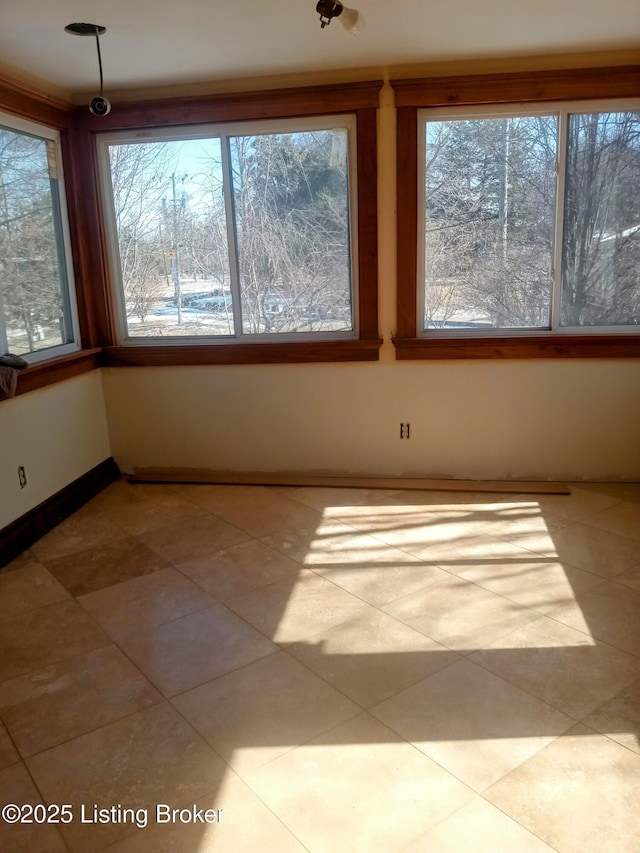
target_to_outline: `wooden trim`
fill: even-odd
[[[94,117],[85,106],[76,109],[75,124],[78,128],[95,132],[119,130],[133,128],[147,128],[167,126],[305,116],[346,112],[377,107],[382,80],[361,82],[237,93],[192,97],[117,103],[108,116]]]
[[[441,77],[390,81],[395,93],[396,107],[426,107],[501,103],[532,102],[631,97],[640,97],[640,65],[597,68],[567,69],[562,70]]]
[[[65,171],[65,182],[69,204],[69,219],[77,299],[83,347],[92,347],[115,344],[116,337],[112,319],[111,290],[109,285],[108,264],[106,255],[107,247],[100,205],[97,160],[97,149],[94,135],[86,131],[71,129],[62,135],[62,142]]]
[[[233,343],[201,345],[150,345],[105,347],[100,361],[103,366],[157,366],[180,365],[251,364],[369,361],[377,360],[382,339],[365,340],[292,342],[282,343]]]
[[[456,338],[397,338],[393,339],[397,360],[482,359],[593,358],[640,358],[640,335],[560,335],[554,334],[542,335],[534,335],[518,337]]]
[[[0,110],[10,113],[14,115],[46,125],[60,130],[69,126],[73,119],[73,109],[72,105],[35,91],[18,83],[0,79]]]
[[[100,349],[85,350],[34,364],[19,372],[16,392],[16,396],[53,384],[96,369],[100,366],[98,360]],[[0,402],[8,400],[7,395],[0,391]]]
[[[378,340],[378,217],[377,208],[377,111],[374,107],[357,111],[357,194],[358,266],[359,285],[358,289],[359,331],[359,339]]]
[[[415,108],[399,107],[397,111],[397,296],[397,334],[401,337],[415,336],[417,327],[417,308],[416,304],[417,284],[417,250],[418,240],[417,231],[418,211],[417,112]]]
[[[417,110],[421,107],[511,103],[630,97],[640,97],[640,65],[628,66],[444,77],[392,81],[397,109],[397,192],[398,196],[397,255],[397,336],[394,340],[397,359],[589,358],[635,358],[640,356],[640,336],[625,334],[589,335],[525,334],[516,337],[458,338],[418,338],[417,295],[418,147]]]
[[[120,477],[120,470],[111,456],[24,515],[0,531],[0,567],[5,565],[18,556],[48,532],[114,481]]]
[[[424,478],[420,477],[336,476],[311,475],[303,472],[257,472],[215,471],[207,469],[172,468],[141,468],[128,478],[131,483],[189,483],[206,484],[327,487],[332,488],[398,489],[411,490],[492,492],[570,495],[570,489],[566,484],[534,481],[490,481]]]
[[[75,126],[67,141],[76,216],[74,224],[74,247],[82,293],[79,299],[87,328],[87,344],[105,347],[103,363],[109,365],[315,362],[375,360],[380,345],[378,326],[377,143],[376,121],[381,81],[222,95],[214,97],[180,99],[119,105],[107,116],[97,120],[84,109],[76,112]],[[369,346],[352,341],[281,344],[240,344],[177,346],[159,344],[146,347],[116,346],[115,318],[107,257],[107,246],[100,202],[96,145],[97,133],[106,130],[232,120],[255,120],[276,117],[330,114],[355,111],[357,124],[358,213],[359,339],[369,341]]]

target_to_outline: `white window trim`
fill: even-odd
[[[158,346],[166,347],[219,345],[232,346],[240,344],[322,342],[359,339],[358,256],[357,121],[355,113],[324,115],[299,118],[253,120],[120,131],[100,134],[97,139],[100,188],[105,227],[109,270],[116,315],[116,345],[141,347]],[[127,321],[109,157],[109,145],[157,141],[183,141],[195,139],[217,138],[221,140],[223,168],[228,167],[225,141],[228,137],[246,135],[263,135],[321,130],[330,130],[336,128],[347,129],[349,214],[349,236],[351,287],[351,310],[352,330],[333,331],[274,333],[243,333],[240,311],[239,286],[237,279],[237,262],[230,257],[230,269],[235,329],[240,329],[239,333],[226,335],[168,336],[127,336]],[[230,237],[229,182],[224,180],[225,201],[229,254],[233,251]]]
[[[63,161],[59,131],[44,125],[0,111],[0,123],[3,127],[53,142],[55,149],[60,217],[61,238],[63,244],[69,312],[73,341],[22,355],[20,356],[30,364],[36,364],[76,352],[81,349],[77,305],[66,196]],[[0,322],[0,346],[7,352],[7,340],[4,322]]]
[[[640,99],[624,98],[587,101],[537,102],[464,106],[423,108],[418,110],[417,132],[418,158],[417,273],[417,337],[423,339],[464,339],[544,336],[549,335],[581,336],[588,335],[638,335],[638,326],[559,326],[562,285],[562,240],[564,205],[564,193],[559,190],[565,186],[568,122],[568,115],[592,112],[640,111]],[[425,291],[425,247],[424,243],[426,204],[426,136],[425,129],[427,121],[448,121],[528,116],[557,116],[558,122],[555,201],[554,206],[554,233],[552,245],[552,275],[549,326],[494,329],[424,329]]]

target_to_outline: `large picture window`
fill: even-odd
[[[0,352],[13,352],[33,363],[77,350],[77,327],[59,138],[56,130],[0,113]]]
[[[344,115],[309,119],[281,120],[105,134],[100,137],[101,161],[119,326],[120,343],[184,344],[189,343],[348,338],[357,337],[357,246],[355,222],[355,117]]]
[[[472,336],[554,332],[638,332],[640,314],[640,104],[631,102],[619,104],[587,103],[547,106],[542,109],[470,108],[459,110],[422,110],[419,114],[419,207],[418,313],[420,335]]]

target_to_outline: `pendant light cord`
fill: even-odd
[[[100,81],[100,96],[103,97],[103,70],[102,65],[100,45],[99,38],[99,31],[96,26],[95,34],[96,38],[97,52],[99,65]]]

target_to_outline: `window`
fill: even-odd
[[[394,341],[397,359],[540,358],[640,357],[637,298],[638,294],[636,225],[638,221],[638,125],[640,66],[609,67],[465,75],[394,81],[397,127],[397,323]]]
[[[419,246],[418,297],[419,335],[469,337],[539,333],[638,333],[640,318],[640,102],[582,103],[534,108],[469,107],[462,110],[422,110],[419,114]]]
[[[118,314],[120,344],[159,344],[220,343],[347,339],[358,337],[358,301],[355,161],[356,131],[355,116],[339,116],[122,132],[100,135],[104,195],[107,200],[107,227],[111,248],[111,271]]]
[[[32,363],[77,350],[77,326],[59,137],[56,130],[0,113],[0,351],[18,354]]]

